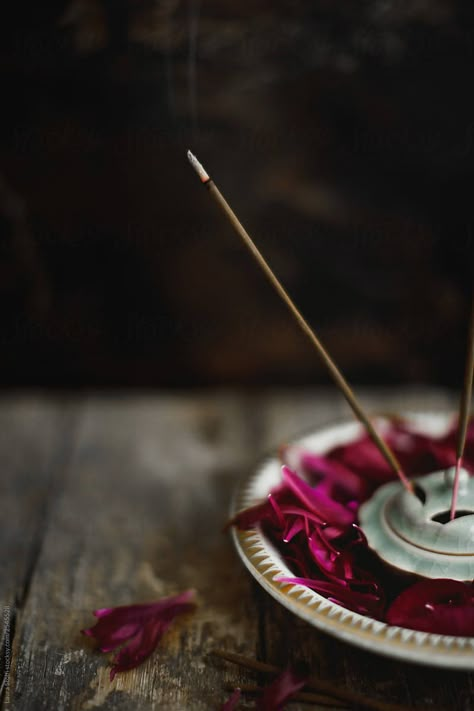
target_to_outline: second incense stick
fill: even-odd
[[[456,465],[450,513],[450,520],[454,519],[456,515],[456,509],[459,486],[460,471],[462,464],[470,412],[470,406],[472,394],[474,371],[474,293],[471,298],[471,306],[468,337],[468,345],[463,388],[461,396],[458,429],[458,436],[456,450]]]
[[[363,423],[370,437],[381,453],[407,490],[414,493],[413,484],[408,480],[394,454],[377,432],[368,416],[362,408],[349,385],[308,323],[298,309],[291,298],[275,275],[263,256],[217,187],[203,167],[192,153],[188,150],[188,159],[198,175],[201,181],[207,188],[210,194],[229,220],[233,227],[261,268],[269,281],[290,310],[300,326],[312,343],[330,374],[358,419]]]

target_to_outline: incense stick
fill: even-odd
[[[270,267],[261,253],[209,175],[194,155],[188,150],[188,159],[202,182],[206,187],[263,271],[270,283],[285,303],[303,331],[312,343],[332,378],[343,395],[357,418],[365,427],[369,436],[379,450],[386,461],[399,478],[406,489],[414,494],[413,484],[406,477],[395,455],[379,435],[371,421],[356,398],[355,394],[311,327],[305,319]]]
[[[460,471],[462,464],[466,438],[468,423],[470,415],[470,405],[471,401],[474,372],[474,292],[471,301],[471,310],[468,334],[468,342],[466,364],[464,378],[463,389],[461,394],[456,453],[456,465],[450,513],[450,521],[455,518],[459,484]]]
[[[337,700],[328,698],[314,693],[301,691],[293,694],[290,701],[300,701],[308,703],[317,704],[322,707],[329,708],[333,708],[339,711],[343,708],[347,708],[344,704]],[[240,684],[238,688],[245,694],[254,694],[261,695],[265,689],[255,684]],[[227,683],[225,686],[228,691],[234,691],[236,687],[232,684]]]

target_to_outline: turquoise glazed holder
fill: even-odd
[[[403,571],[431,578],[449,578],[461,581],[471,581],[474,577],[474,477],[470,477],[467,471],[461,469],[457,511],[457,518],[449,520],[454,472],[452,468],[415,479],[416,495],[410,494],[398,481],[381,486],[370,499],[362,505],[359,511],[359,521],[369,545],[383,561]]]

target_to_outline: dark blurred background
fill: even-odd
[[[199,386],[211,384],[304,384],[328,381],[314,353],[197,180],[185,157],[189,146],[201,159],[341,367],[354,383],[429,383],[458,387],[462,377],[469,294],[473,282],[474,233],[472,219],[474,121],[472,99],[473,3],[447,0],[258,0],[248,3],[219,0],[68,0],[46,3],[3,3],[0,30],[1,79],[0,182],[0,379],[2,386]]]

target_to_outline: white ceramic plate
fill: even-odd
[[[302,586],[277,582],[275,578],[293,575],[274,546],[263,535],[258,528],[240,532],[234,528],[232,534],[238,552],[244,564],[262,587],[280,603],[301,618],[318,628],[342,640],[379,654],[416,663],[462,670],[474,670],[474,638],[425,633],[390,625],[348,610],[328,600],[316,592]],[[280,480],[280,462],[276,456],[266,459],[237,491],[232,504],[232,516],[238,511],[261,501]],[[360,435],[363,429],[357,422],[352,422],[330,426],[293,442],[321,454],[339,444],[347,443]],[[426,433],[439,436],[444,433],[452,420],[448,413],[410,414],[405,417],[414,427]],[[379,418],[377,425],[383,431],[386,422]]]

